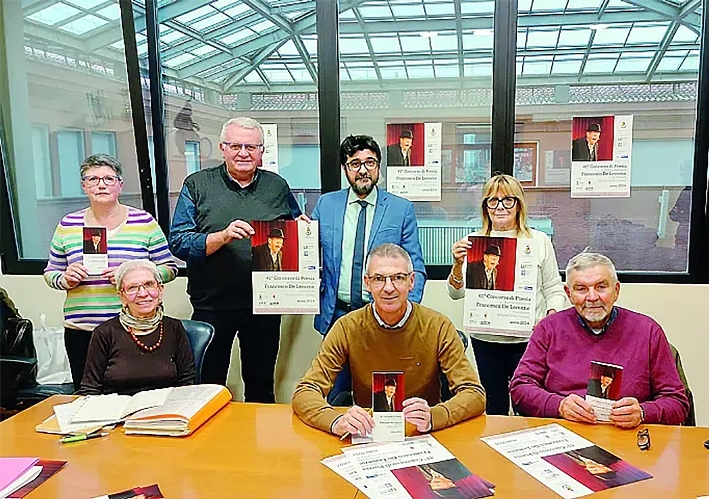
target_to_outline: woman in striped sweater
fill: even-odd
[[[157,264],[163,284],[175,279],[177,268],[162,231],[153,217],[147,212],[121,204],[118,199],[123,187],[123,170],[119,162],[110,156],[98,154],[85,158],[80,167],[82,187],[89,199],[90,207],[66,215],[57,226],[51,242],[48,264],[43,274],[48,286],[68,292],[64,306],[65,344],[71,368],[74,385],[78,389],[81,381],[92,331],[97,326],[107,320],[117,316],[121,308],[121,302],[115,291],[114,275],[118,266],[125,261],[135,259],[148,259]],[[106,227],[108,254],[108,268],[99,275],[90,275],[88,270],[83,264],[83,229],[85,227]]]

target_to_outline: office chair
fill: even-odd
[[[441,391],[441,401],[444,402],[450,399],[454,395],[450,392],[448,381],[445,375],[441,371],[440,375]],[[466,334],[460,330],[457,330],[458,335],[463,343],[464,351],[468,349],[469,340]]]
[[[689,401],[689,405],[690,405],[688,414],[685,420],[682,424],[684,426],[696,426],[696,416],[693,395],[689,387],[688,381],[684,372],[678,350],[670,343],[670,349],[677,368],[680,379],[685,389],[685,393]]]
[[[201,383],[202,364],[207,348],[211,342],[214,335],[214,327],[206,322],[190,320],[181,320],[186,332],[192,348],[195,362],[195,384]]]

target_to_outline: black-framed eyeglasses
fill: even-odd
[[[244,144],[233,142],[223,142],[221,143],[233,152],[240,152],[244,148],[249,154],[254,153],[262,149],[264,144],[260,144],[248,143]]]
[[[363,165],[365,166],[366,170],[370,171],[376,169],[379,164],[378,160],[372,158],[368,158],[363,162],[359,160],[353,160],[346,163],[347,168],[351,171],[355,172],[360,170]]]
[[[517,204],[518,200],[516,197],[510,196],[502,198],[491,197],[485,199],[485,206],[490,209],[496,209],[501,203],[503,208],[507,209],[511,209]]]
[[[650,436],[648,428],[641,428],[637,433],[637,446],[642,450],[649,450],[651,446]]]
[[[82,177],[82,181],[91,187],[96,186],[102,181],[107,186],[113,186],[117,184],[121,179],[120,177],[113,175],[107,175],[102,177],[93,175]]]
[[[388,275],[375,274],[367,276],[369,280],[370,285],[377,288],[382,287],[386,284],[387,279],[389,279],[393,285],[398,287],[405,285],[409,281],[409,277],[412,273],[396,273],[398,274]]]

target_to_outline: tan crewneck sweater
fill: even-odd
[[[349,362],[352,375],[354,402],[361,407],[371,407],[371,396],[372,371],[404,371],[405,398],[423,397],[431,407],[432,429],[441,429],[482,413],[485,408],[485,393],[476,372],[464,354],[463,345],[452,322],[444,315],[417,304],[413,304],[413,311],[405,325],[398,329],[386,329],[378,326],[370,305],[350,313],[338,320],[327,335],[309,369],[296,387],[292,400],[294,412],[309,425],[329,432],[340,412],[328,405],[325,399],[343,365]],[[439,373],[445,374],[454,397],[441,404]]]

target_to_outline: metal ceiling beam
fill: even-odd
[[[214,0],[180,0],[158,8],[158,19],[160,23],[164,23],[173,19],[183,14],[209,4]],[[93,33],[87,44],[87,51],[93,51],[116,42],[122,40],[122,35],[120,29],[120,23],[116,25],[112,23],[111,27],[107,27]],[[136,12],[136,16],[134,22],[136,34],[146,29],[146,21],[144,13],[144,6],[133,1],[133,6]],[[115,30],[118,25],[118,31]]]
[[[685,13],[684,17],[680,18],[681,9],[675,5],[669,3],[664,0],[623,0],[627,3],[646,10],[660,14],[667,20],[673,21],[679,19],[692,30],[697,32],[701,26],[701,17],[696,12],[692,11]]]
[[[241,0],[243,4],[245,4],[258,13],[264,18],[268,20],[280,28],[291,34],[292,34],[292,27],[291,23],[280,15],[274,15],[271,8],[261,0]]]
[[[31,4],[22,7],[22,14],[24,18],[26,18],[33,14],[42,10],[57,3],[57,0],[39,0]]]
[[[654,74],[662,60],[680,26],[680,22],[676,21],[675,20],[667,30],[660,44],[659,48],[648,67],[646,81],[649,82],[652,80]]]
[[[282,5],[271,5],[271,12],[274,14],[285,14],[297,12],[306,12],[312,10],[314,11],[316,7],[316,1],[309,1],[307,2],[297,3]]]
[[[304,64],[314,83],[317,84],[318,80],[317,70],[315,68],[312,62],[311,57],[306,48],[302,40],[298,35],[293,35],[292,40],[299,54],[302,59]]]
[[[261,63],[269,57],[288,41],[287,38],[262,50],[251,60],[249,64],[232,68],[235,72],[224,81],[223,90],[226,93],[235,85],[239,83],[242,79],[252,71],[260,66]]]
[[[192,65],[185,68],[183,74],[186,76],[193,76],[212,67],[222,64],[233,58],[249,54],[255,51],[260,50],[288,39],[291,36],[281,30],[275,30],[271,29],[248,41],[238,45],[229,53],[218,54],[206,58]],[[305,34],[316,34],[315,20],[315,12],[311,12],[306,16],[293,23],[293,33],[300,35]],[[356,7],[366,0],[350,0],[341,2],[339,10],[342,12]]]
[[[260,68],[256,68],[256,72],[265,84],[267,90],[270,92],[272,88],[272,86],[269,80]]]
[[[679,19],[683,19],[687,16],[692,13],[696,13],[697,8],[701,5],[701,0],[689,0],[680,8],[679,15]]]
[[[369,54],[369,58],[372,60],[374,70],[378,80],[381,81],[382,77],[378,62],[378,59],[375,51],[374,51],[368,31],[367,32],[365,21],[360,12],[358,8],[353,8],[352,11],[361,27],[368,50]],[[340,60],[342,60],[342,56],[340,56]],[[349,67],[348,70],[349,73]]]

